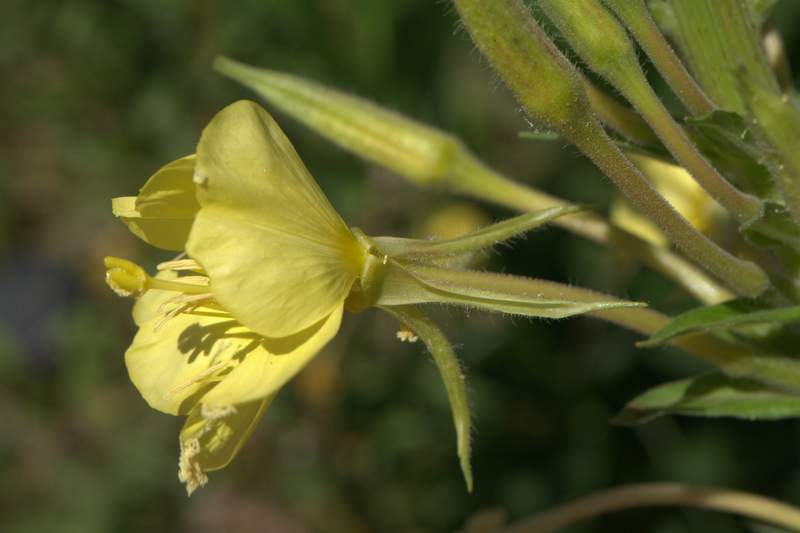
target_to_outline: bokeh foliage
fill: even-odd
[[[467,496],[457,467],[449,410],[437,373],[420,346],[397,343],[392,322],[374,312],[347,318],[338,339],[281,395],[236,462],[188,501],[176,477],[178,420],[150,411],[128,380],[121,356],[133,332],[127,302],[120,302],[102,283],[102,256],[124,255],[151,265],[165,257],[151,255],[110,213],[110,197],[134,193],[144,178],[164,162],[192,152],[202,126],[225,104],[251,94],[211,72],[211,59],[220,52],[250,63],[303,75],[356,93],[458,134],[478,155],[510,175],[605,212],[612,194],[609,182],[564,144],[518,139],[518,133],[530,127],[474,50],[447,5],[420,0],[187,1],[5,1],[0,4],[0,327],[0,529],[11,532],[264,531],[447,531],[461,526],[470,514],[496,507],[516,518],[598,488],[629,481],[678,480],[749,489],[789,501],[799,501],[798,424],[662,419],[636,429],[609,426],[609,419],[628,399],[649,386],[686,375],[696,365],[675,350],[634,350],[632,334],[584,319],[548,324],[452,312],[441,317],[470,374],[477,430],[474,441],[476,493]],[[276,113],[301,156],[347,221],[374,234],[430,235],[426,222],[462,200],[416,189],[384,171],[357,161]],[[660,277],[560,230],[547,228],[486,259],[506,271],[574,283],[650,302],[668,313],[687,309],[693,303]],[[583,526],[582,531],[743,531],[743,525],[730,518],[696,512],[632,511]],[[775,15],[797,71],[799,5],[785,0]],[[510,214],[484,205],[472,217],[498,219]]]

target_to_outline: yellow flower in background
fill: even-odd
[[[668,200],[673,207],[704,235],[712,233],[716,225],[725,215],[724,211],[692,177],[683,167],[646,156],[630,153],[628,157],[657,190]],[[669,241],[665,234],[649,219],[638,212],[623,197],[618,197],[612,204],[610,218],[616,225],[625,229],[656,245],[665,247],[669,245]]]
[[[338,331],[345,301],[364,261],[362,248],[323,194],[274,120],[254,102],[238,101],[219,112],[203,132],[195,154],[166,165],[147,181],[137,197],[113,199],[113,210],[136,235],[155,246],[170,250],[186,249],[187,257],[161,264],[155,278],[130,261],[107,257],[107,282],[118,294],[138,297],[133,313],[139,330],[124,357],[132,382],[151,406],[168,414],[189,416],[180,436],[181,450],[179,476],[190,493],[207,481],[206,472],[226,466],[243,444],[279,389],[308,363]]]

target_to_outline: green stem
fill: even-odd
[[[715,107],[686,69],[669,44],[651,17],[644,0],[603,0],[606,4],[615,12],[634,36],[663,77],[684,104],[695,117],[705,115],[713,111]]]
[[[430,352],[441,375],[444,383],[453,416],[457,437],[457,449],[462,471],[467,487],[468,492],[472,492],[473,486],[473,479],[470,461],[470,445],[471,419],[466,386],[465,374],[449,342],[439,328],[416,306],[394,306],[381,308],[394,316],[413,331],[423,341]]]
[[[593,214],[583,213],[554,219],[552,223],[581,236],[628,254],[667,277],[704,303],[715,303],[729,299],[733,295],[704,272],[685,259],[666,248],[655,246]],[[569,205],[562,200],[510,180],[485,165],[464,149],[453,159],[446,183],[451,189],[519,211],[537,211],[556,206]]]
[[[544,533],[553,532],[583,520],[611,512],[639,507],[651,507],[670,506],[691,507],[733,513],[794,531],[800,530],[800,509],[759,495],[712,487],[699,487],[676,483],[648,483],[617,487],[583,498],[524,520],[506,529],[505,533]]]
[[[759,199],[736,189],[707,162],[666,110],[650,86],[641,68],[634,48],[625,30],[614,16],[597,0],[571,0],[567,2],[556,0],[538,0],[541,6],[572,47],[591,68],[606,79],[624,95],[639,112],[673,155],[705,190],[710,194],[742,224],[750,223],[762,215],[763,209]]]
[[[574,144],[600,168],[638,209],[647,214],[684,253],[721,280],[739,294],[750,297],[755,297],[762,293],[769,285],[769,281],[765,273],[753,263],[736,258],[700,233],[667,202],[642,176],[625,157],[597,123],[585,123],[585,132],[573,139]]]
[[[693,144],[681,126],[676,123],[642,75],[636,84],[628,88],[620,87],[634,106],[653,129],[673,156],[694,178],[704,189],[732,214],[740,224],[745,224],[759,218],[763,213],[763,207],[759,199],[737,189],[729,182],[704,158]]]

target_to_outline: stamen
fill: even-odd
[[[156,323],[154,327],[154,332],[158,332],[162,327],[172,319],[180,314],[193,312],[196,308],[213,301],[213,296],[211,293],[192,294],[180,294],[164,302],[157,308],[157,312],[162,313],[168,305],[175,305],[175,307],[166,312]]]
[[[193,259],[178,259],[164,262],[157,265],[157,270],[162,271],[168,270],[179,271],[194,271],[200,273],[204,272],[201,266]]]
[[[156,278],[149,278],[149,288],[172,291],[183,293],[196,294],[208,293],[208,278],[203,276],[188,276],[180,279],[180,281],[174,280],[167,280]]]
[[[170,390],[167,394],[167,398],[193,385],[205,380],[213,381],[218,378],[212,376],[219,371],[231,366],[238,364],[238,361],[230,360],[231,359],[218,361],[205,370],[192,377],[189,381]],[[212,353],[208,356],[213,360],[218,359],[222,356],[223,352],[229,349],[233,344],[229,341],[221,341],[215,347],[214,353]]]
[[[208,482],[208,478],[198,461],[194,460],[201,450],[200,443],[198,438],[193,438],[185,441],[181,440],[180,445],[179,468],[178,474],[179,480],[185,484],[189,497],[197,489],[203,486]]]
[[[187,382],[177,386],[167,392],[166,398],[169,398],[193,385],[205,380],[210,379],[210,376],[233,362],[229,361],[218,361],[205,370],[199,373]]]
[[[211,407],[201,404],[201,416],[209,422],[214,422],[236,414],[236,409],[233,405],[218,407]],[[205,431],[200,434],[205,436]],[[207,424],[205,428],[209,428]]]

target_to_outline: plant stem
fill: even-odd
[[[769,285],[769,281],[765,273],[753,263],[736,258],[700,233],[679,214],[672,207],[643,177],[623,155],[598,123],[584,123],[584,133],[574,137],[573,142],[585,154],[604,172],[636,207],[649,216],[684,253],[705,268],[739,294],[750,297],[755,297],[762,293]]]
[[[641,82],[627,91],[623,91],[676,159],[712,197],[728,210],[740,224],[748,223],[760,217],[763,213],[763,207],[759,199],[737,189],[728,181],[704,158],[693,144],[681,126],[676,123],[642,75]]]
[[[581,213],[556,219],[551,222],[576,234],[628,254],[671,280],[704,303],[717,303],[731,298],[732,294],[691,263],[667,248],[655,246],[593,214]],[[465,150],[454,158],[446,183],[451,189],[519,211],[537,211],[557,206],[566,206],[567,202],[510,180],[485,165]]]
[[[763,208],[760,200],[735,188],[700,154],[679,125],[675,122],[650,86],[641,68],[634,48],[625,30],[616,18],[597,0],[573,0],[566,2],[555,0],[539,0],[540,5],[571,46],[591,68],[617,88],[642,116],[678,162],[682,164],[698,183],[742,224],[750,223],[763,215]]]
[[[684,253],[741,295],[756,297],[769,286],[769,280],[761,269],[752,263],[737,259],[701,234],[669,205],[619,151],[592,113],[580,78],[573,67],[533,19],[528,8],[519,0],[501,0],[490,2],[475,0],[454,0],[461,18],[477,45],[518,99],[530,116],[541,121],[575,144],[609,177],[634,205],[651,218]],[[595,43],[604,48],[605,64],[615,68],[618,49],[630,48],[625,31],[601,5],[596,18],[605,14],[609,31],[616,29],[618,39],[609,47],[604,45],[608,41],[606,31],[598,32],[582,8],[595,5],[587,0],[576,2],[539,1],[547,9],[569,11],[570,24],[574,23],[590,33]],[[632,49],[621,62],[632,64],[641,72]]]
[[[606,4],[616,13],[636,39],[669,85],[691,113],[695,116],[705,115],[713,111],[715,107],[686,69],[658,28],[650,15],[644,0],[603,0]]]
[[[693,507],[737,514],[794,531],[800,530],[800,509],[759,495],[713,487],[699,487],[676,483],[649,483],[630,485],[614,488],[588,496],[523,520],[508,528],[504,533],[546,533],[559,530],[582,520],[615,511],[639,507],[669,506]]]

